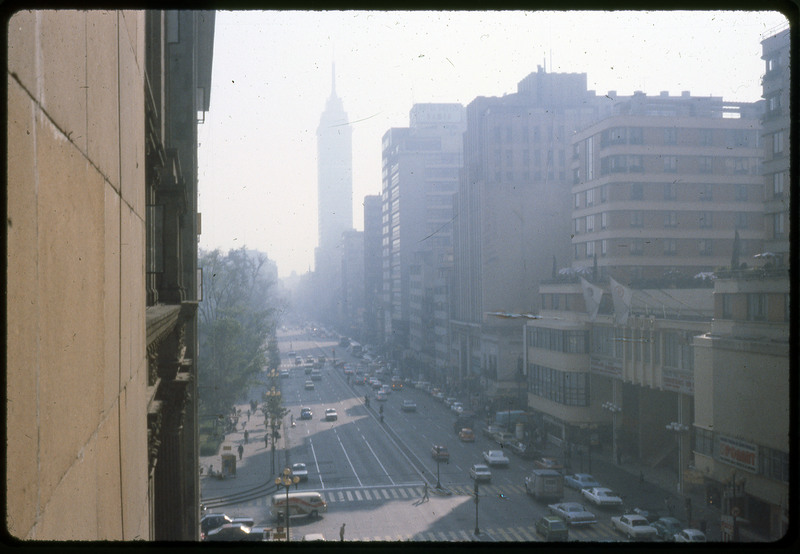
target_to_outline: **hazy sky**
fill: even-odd
[[[458,102],[466,106],[477,96],[499,96],[516,92],[517,82],[544,64],[548,72],[587,73],[588,87],[601,95],[613,90],[624,96],[640,90],[650,95],[668,90],[674,96],[687,89],[694,95],[712,95],[736,102],[760,100],[764,62],[760,59],[762,35],[787,21],[777,12],[271,12],[222,12],[216,15],[210,110],[199,130],[199,208],[203,215],[200,245],[204,249],[246,247],[262,251],[277,262],[280,277],[313,268],[313,252],[317,242],[317,198],[316,129],[331,88],[331,62],[336,62],[336,90],[353,125],[353,180],[354,228],[363,230],[363,197],[381,193],[381,138],[390,127],[408,127],[408,113],[413,103]]]

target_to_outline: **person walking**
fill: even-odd
[[[248,430],[245,430],[244,433],[244,443],[247,444],[248,444],[249,437],[249,433]]]
[[[343,523],[340,529],[339,533],[340,537],[340,541],[344,541],[345,525],[347,524]]]
[[[242,460],[243,452],[244,450],[242,445],[240,444],[238,447],[238,452],[240,461]]]
[[[425,501],[429,501],[429,491],[428,484],[426,481],[424,484],[424,492],[422,500]]]

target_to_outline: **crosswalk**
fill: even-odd
[[[414,534],[398,535],[379,535],[359,537],[348,535],[348,541],[414,541],[437,542],[487,541],[512,542],[539,542],[544,540],[536,531],[531,517],[530,525],[480,528],[480,536],[474,535],[474,530],[426,531]],[[416,501],[422,499],[424,492],[424,484],[407,484],[400,485],[334,489],[325,489],[320,491],[329,506],[329,511],[335,510],[337,504],[350,503],[375,503],[391,501]],[[612,527],[610,521],[601,520],[594,524],[572,527],[569,532],[569,540],[590,542],[611,540],[618,541],[624,540]],[[480,489],[481,497],[499,497],[526,494],[524,486],[481,484]],[[452,484],[445,489],[455,496],[472,496],[474,489],[472,484]],[[263,497],[242,506],[257,506],[266,507],[269,501],[269,497]],[[429,496],[433,500],[438,493],[429,487]]]

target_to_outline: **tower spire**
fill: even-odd
[[[332,92],[331,94],[332,96],[336,96],[335,80],[335,61],[333,61],[332,64],[332,76],[331,74],[332,80],[332,89],[331,87]]]

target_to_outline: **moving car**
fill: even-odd
[[[483,457],[486,462],[489,466],[497,465],[498,466],[508,466],[510,462],[508,458],[504,454],[501,450],[492,450],[483,452]]]
[[[678,519],[670,516],[664,516],[655,521],[651,524],[656,530],[657,536],[663,540],[668,541],[674,541],[674,536],[682,530],[682,525]]]
[[[674,541],[677,542],[692,542],[690,543],[706,542],[707,540],[705,535],[702,531],[695,529],[688,528],[690,529],[684,529],[674,535]]]
[[[293,475],[298,477],[300,481],[308,481],[308,473],[307,468],[305,463],[298,462],[291,466],[291,470]]]
[[[315,389],[315,385],[314,382],[310,380],[306,380],[304,386],[305,390],[313,390]]]
[[[568,541],[568,528],[566,524],[561,518],[551,515],[540,517],[535,524],[536,532],[544,537],[545,541],[549,542],[562,541]]]
[[[300,419],[304,420],[308,420],[313,418],[313,413],[311,409],[307,407],[301,407]]]
[[[662,512],[660,510],[653,508],[643,508],[635,507],[632,512],[636,514],[640,515],[646,518],[651,524],[662,516]]]
[[[463,404],[460,402],[453,402],[450,406],[451,411],[452,411],[456,413],[461,413],[463,410]]]
[[[338,420],[338,415],[336,410],[332,408],[329,408],[325,410],[325,420],[328,421],[333,421]]]
[[[565,476],[564,481],[564,485],[568,487],[580,491],[581,489],[603,487],[600,483],[596,481],[592,475],[585,473],[575,473],[577,474]]]
[[[549,457],[543,457],[534,461],[534,467],[541,469],[545,469],[562,470],[563,466],[560,461],[555,458]]]
[[[609,489],[604,487],[594,487],[596,488],[584,489],[581,491],[582,495],[589,501],[599,506],[618,506],[622,505],[622,499],[616,493]]]
[[[204,540],[206,534],[212,530],[233,522],[232,518],[223,513],[210,513],[202,516],[200,523],[201,531],[201,540]]]
[[[318,370],[314,369],[310,374],[311,380],[316,381],[321,381],[322,379],[322,375],[320,370]]]
[[[587,510],[585,506],[577,502],[565,502],[563,503],[553,504],[547,505],[550,513],[563,519],[567,524],[571,525],[593,524],[597,522],[595,514]]]
[[[655,528],[651,526],[645,517],[637,514],[623,514],[625,515],[611,517],[612,528],[625,535],[627,538],[637,540],[653,540],[657,534]]]
[[[488,466],[483,464],[475,464],[470,467],[469,473],[471,478],[476,481],[482,481],[491,482],[491,474],[490,470]]]
[[[463,442],[475,442],[475,437],[474,432],[469,428],[462,428],[459,434],[459,439]]]
[[[415,402],[411,400],[403,400],[401,407],[402,410],[408,412],[415,411],[417,410],[417,406]]]
[[[449,461],[449,453],[445,445],[438,445],[434,444],[432,447],[432,456],[434,460],[443,461]]]

